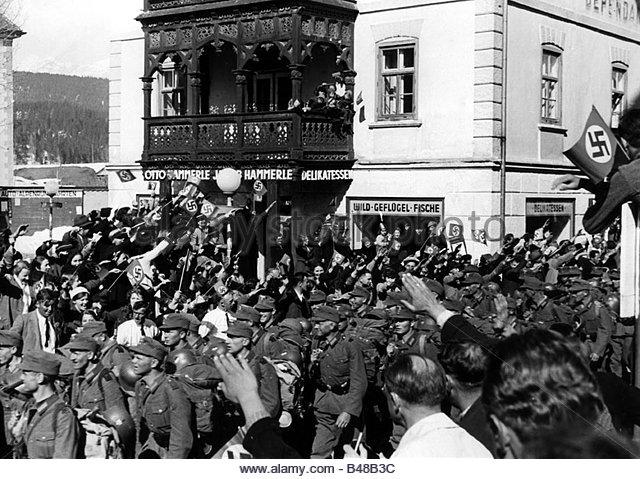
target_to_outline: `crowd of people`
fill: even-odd
[[[139,457],[143,458],[536,457],[636,456],[630,440],[634,425],[640,424],[640,390],[630,385],[635,319],[620,317],[619,280],[619,240],[615,225],[605,233],[557,241],[549,231],[506,237],[501,251],[475,259],[449,246],[437,224],[429,223],[425,241],[417,248],[381,224],[376,237],[355,251],[335,241],[330,217],[315,237],[298,244],[296,262],[279,261],[262,280],[243,276],[237,255],[228,260],[204,216],[194,216],[194,224],[151,239],[137,228],[158,211],[145,214],[123,207],[111,215],[108,209],[75,219],[73,228],[59,241],[45,241],[29,261],[14,246],[27,229],[24,225],[3,235],[0,287],[0,396],[3,418],[0,440],[2,457],[27,458]]]
[[[505,235],[500,251],[475,258],[452,246],[436,221],[415,229],[380,223],[358,249],[351,248],[329,214],[320,228],[292,247],[280,236],[274,249],[275,261],[263,278],[254,277],[246,261],[270,207],[260,214],[214,206],[197,180],[188,180],[183,190],[149,210],[107,208],[77,217],[60,241],[47,240],[27,259],[15,245],[29,226],[4,231],[0,238],[0,456],[6,458],[384,458],[466,457],[473,458],[638,458],[632,439],[634,426],[640,425],[640,390],[633,385],[635,318],[620,315],[620,229],[615,219],[615,206],[630,198],[614,188],[600,187],[585,217],[586,230],[560,241],[548,225],[519,237]],[[235,215],[250,219],[238,242],[224,244],[223,227]],[[634,134],[622,135],[633,160],[640,154],[640,112],[636,110]],[[560,189],[577,189],[581,182],[570,174],[557,180]],[[630,173],[621,167],[613,176]]]

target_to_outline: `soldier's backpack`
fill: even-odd
[[[216,421],[216,416],[218,401],[215,391],[219,379],[213,377],[211,373],[211,367],[203,364],[194,364],[183,368],[172,376],[180,386],[192,405],[196,428],[199,433],[211,433],[213,430],[213,426]]]
[[[294,361],[286,359],[274,359],[266,357],[264,359],[273,366],[279,379],[280,389],[280,396],[283,411],[291,412],[296,410],[300,397],[302,372],[298,366]]]
[[[363,354],[366,373],[368,382],[375,382],[377,375],[381,368],[382,360],[382,349],[386,339],[383,332],[379,328],[373,326],[378,324],[380,321],[368,318],[361,318],[352,322],[345,332],[345,337],[349,340],[355,342],[360,348]]]

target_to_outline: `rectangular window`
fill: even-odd
[[[392,119],[413,118],[415,113],[415,87],[416,83],[415,64],[415,45],[403,45],[401,46],[380,47],[380,76],[379,80],[380,94],[379,117],[383,119]]]
[[[289,102],[292,96],[292,85],[290,76],[288,72],[276,72],[274,73],[265,73],[257,74],[254,78],[253,89],[249,94],[250,98],[251,110],[262,112],[275,111],[283,111],[288,109]]]
[[[619,121],[624,111],[625,98],[627,78],[627,70],[622,68],[614,67],[612,69],[612,104],[611,127],[615,129],[619,127]]]
[[[560,123],[561,117],[561,57],[560,53],[549,50],[543,50],[542,57],[541,97],[541,121],[547,123]]]
[[[160,81],[161,108],[162,116],[175,116],[184,114],[184,93],[183,76],[178,70],[172,69],[167,69],[161,72]]]

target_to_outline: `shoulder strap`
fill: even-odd
[[[64,409],[68,406],[62,401],[58,401],[54,406],[54,408],[52,426],[54,438],[56,436],[57,432],[57,426],[58,418],[63,409]]]
[[[420,334],[419,337],[418,341],[419,349],[419,353],[421,354],[425,352],[426,337],[424,334]]]
[[[104,368],[99,374],[97,378],[97,384],[102,398],[101,402],[102,407],[106,410],[106,401],[104,389],[104,382],[110,373],[109,369]]]

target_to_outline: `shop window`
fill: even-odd
[[[561,120],[561,54],[559,50],[545,48],[542,52],[541,101],[541,121],[544,123],[550,123],[559,124]]]
[[[611,127],[615,129],[619,127],[619,121],[625,109],[625,100],[627,81],[627,69],[622,65],[616,65],[615,63],[612,67],[612,82],[611,93],[612,97],[611,116]]]
[[[563,200],[540,198],[526,199],[526,232],[544,237],[545,233],[549,233],[554,238],[558,240],[570,239],[574,234],[575,204],[573,200]]]
[[[379,96],[378,118],[382,120],[389,119],[411,119],[415,118],[416,104],[416,44],[413,42],[408,44],[380,46],[378,58],[379,64],[379,78],[378,82]]]
[[[429,225],[432,221],[439,225],[444,217],[443,213],[444,203],[443,199],[367,198],[348,198],[347,203],[348,220],[347,224],[351,230],[351,244],[356,249],[361,248],[369,240],[372,244],[382,231],[386,231],[390,242],[393,237],[401,244],[403,249],[412,253],[423,245],[429,234]]]
[[[186,107],[185,100],[185,77],[184,73],[178,64],[168,59],[161,65],[159,77],[160,105],[159,109],[162,116],[176,116],[185,114]]]

